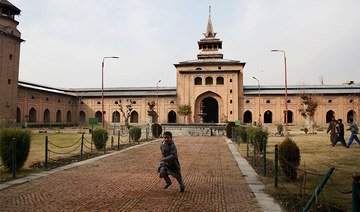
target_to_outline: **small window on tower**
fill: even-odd
[[[353,103],[353,100],[352,99],[348,102]]]
[[[232,79],[228,80],[231,82],[232,82]]]
[[[202,70],[202,69],[198,67],[198,68],[195,69],[197,70]]]
[[[232,89],[230,89],[230,93],[232,93]]]
[[[80,104],[84,104],[84,102],[82,100]]]
[[[44,99],[47,101],[49,101],[49,98]]]
[[[8,79],[8,83],[10,86],[11,82],[11,79]]]
[[[171,101],[170,104],[174,104],[174,101]]]
[[[34,95],[33,97],[32,95],[31,99],[35,99]]]
[[[58,102],[60,103],[61,102],[59,98]]]
[[[230,104],[232,104],[232,100],[230,100]]]
[[[230,111],[230,114],[232,114],[232,111]]]
[[[221,70],[221,67],[218,67],[219,70]]]
[[[99,102],[98,100],[97,104],[101,104],[100,100]]]
[[[12,61],[13,56],[11,53],[9,56],[10,61],[11,59]]]
[[[114,104],[118,104],[118,100],[117,102],[116,100]]]

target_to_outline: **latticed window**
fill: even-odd
[[[204,84],[208,85],[212,85],[213,83],[213,78],[211,77],[206,77],[206,83]]]
[[[197,85],[202,85],[202,78],[200,77],[196,77],[194,81],[195,81],[194,84]]]

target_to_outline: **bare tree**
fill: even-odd
[[[127,100],[127,102],[125,106],[126,106],[126,111],[123,110],[123,107],[120,99],[119,103],[119,107],[121,112],[123,116],[125,121],[125,125],[127,128],[128,129],[130,128],[129,123],[128,121],[132,110],[133,110],[132,106],[132,102],[131,100]]]
[[[316,100],[315,101],[313,97],[311,94],[303,92],[303,93],[300,94],[301,106],[303,107],[298,110],[305,119],[305,122],[306,126],[309,130],[312,129],[314,134],[314,128],[313,130],[314,124],[314,118],[315,112],[317,108],[318,104]]]

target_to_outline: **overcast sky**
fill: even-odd
[[[173,64],[183,61],[196,59],[198,52],[197,41],[203,38],[208,19],[208,6],[212,6],[212,19],[214,30],[223,42],[224,59],[235,59],[246,63],[244,70],[244,85],[257,85],[252,76],[257,77],[263,85],[284,85],[284,63],[283,54],[270,52],[271,49],[282,49],[286,51],[288,80],[288,85],[320,85],[320,76],[324,77],[324,84],[339,84],[351,80],[360,83],[359,63],[360,57],[360,0],[354,0],[245,0],[227,0],[219,1],[191,0],[35,0],[9,0],[23,12],[16,18],[20,23],[18,27],[25,42],[21,44],[20,71],[20,80],[63,88],[101,88],[101,63],[104,56],[118,56],[120,59],[106,59],[104,79],[106,87],[155,87],[157,82],[161,79],[159,86],[176,86],[176,70]]]

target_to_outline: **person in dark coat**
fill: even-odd
[[[185,188],[185,186],[183,182],[181,174],[180,165],[178,158],[177,150],[174,142],[172,139],[172,133],[168,131],[165,131],[163,137],[164,135],[164,141],[161,143],[160,148],[162,155],[162,157],[160,161],[160,166],[158,169],[159,174],[160,172],[160,177],[165,179],[166,184],[163,189],[167,189],[172,183],[168,175],[170,175],[175,178],[178,182],[180,186],[180,192],[184,192]]]
[[[346,143],[344,139],[344,125],[342,123],[342,119],[339,119],[336,123],[335,127],[336,131],[335,137],[331,145],[333,148],[336,145],[338,141],[340,141],[342,145],[342,146],[346,147]]]
[[[335,131],[336,121],[334,116],[332,116],[331,119],[329,126],[326,133],[329,133],[330,131],[330,141],[332,144],[335,138],[335,133],[336,135]]]

